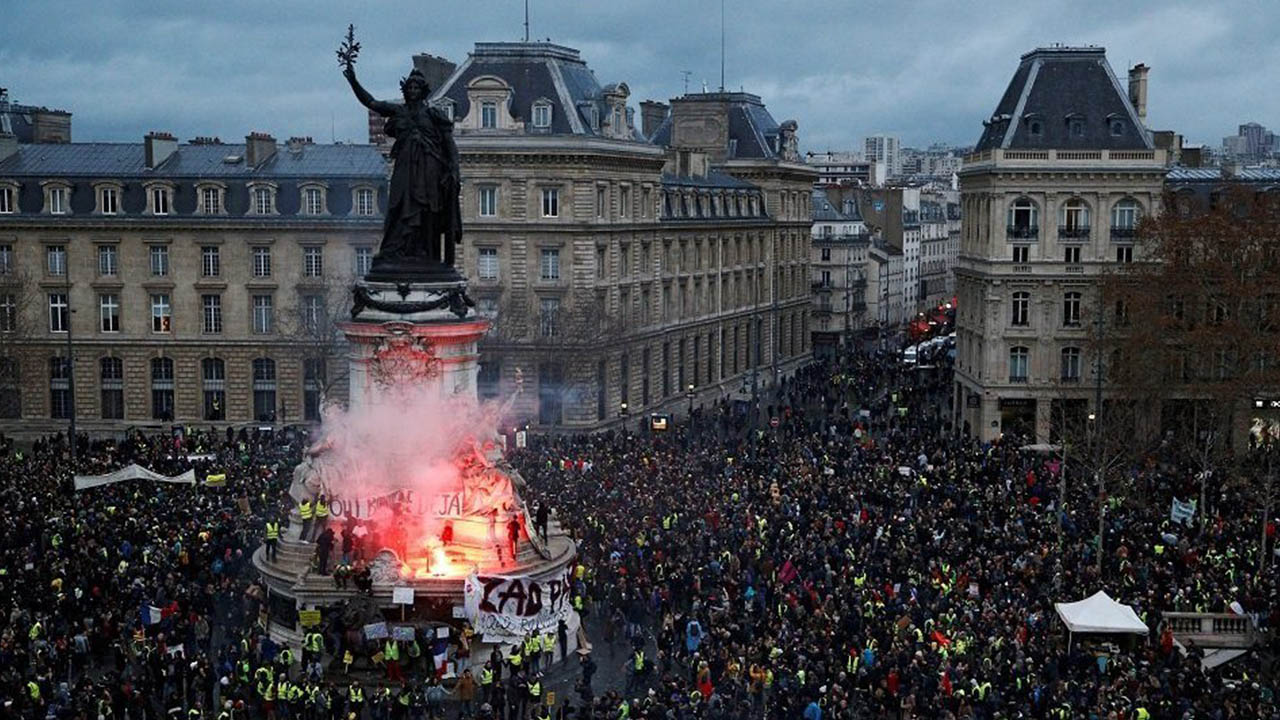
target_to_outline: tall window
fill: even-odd
[[[557,323],[560,306],[560,300],[557,298],[542,298],[540,301],[540,336],[548,338],[557,336]]]
[[[1081,256],[1082,248],[1078,245],[1068,245],[1063,247],[1064,253],[1064,262],[1070,264],[1079,264],[1081,261]]]
[[[1116,246],[1116,261],[1119,263],[1131,263],[1133,260],[1133,247],[1130,245]]]
[[[167,276],[169,273],[169,257],[168,246],[164,245],[152,245],[149,247],[150,269],[152,276]]]
[[[257,358],[252,361],[254,404],[255,417],[258,421],[271,422],[275,420],[276,410],[276,369],[275,362],[268,358]]]
[[[1030,246],[1026,245],[1014,245],[1012,248],[1012,258],[1014,263],[1024,264],[1029,262],[1029,252]]]
[[[69,325],[69,315],[68,298],[65,293],[48,293],[49,320],[50,332],[66,332]]]
[[[220,213],[220,189],[215,187],[206,187],[201,189],[201,212],[204,214],[216,214]]]
[[[665,397],[671,395],[671,376],[670,372],[671,354],[670,342],[664,342],[662,346],[662,366],[661,370],[662,380],[662,396]]]
[[[203,319],[202,320],[202,330],[204,333],[213,334],[221,333],[223,326],[221,296],[217,294],[206,294],[202,296]]]
[[[562,422],[562,407],[563,403],[562,394],[564,390],[563,367],[560,363],[549,362],[540,364],[538,370],[539,404],[539,423],[545,426],[558,425]]]
[[[13,245],[7,244],[0,244],[0,275],[9,275],[13,270]]]
[[[64,187],[51,187],[49,190],[49,205],[51,214],[65,214],[67,210],[68,189]]]
[[[65,419],[70,418],[72,411],[72,399],[70,391],[70,364],[67,357],[50,357],[49,362],[50,394],[50,417],[56,419]]]
[[[372,248],[366,247],[358,247],[354,249],[354,269],[356,277],[363,277],[369,273],[371,269],[373,256],[373,252]]]
[[[542,208],[542,217],[547,218],[554,218],[559,216],[558,188],[543,188],[541,192]]]
[[[19,365],[16,360],[9,358],[0,358],[0,417],[8,419],[16,419],[21,417],[21,398]]]
[[[118,213],[119,209],[119,189],[112,187],[103,187],[100,192],[100,196],[101,210],[103,214],[113,215]]]
[[[1028,348],[1021,346],[1015,346],[1010,349],[1009,360],[1009,372],[1010,382],[1027,382],[1029,371],[1029,352]]]
[[[304,277],[319,278],[323,276],[323,248],[319,246],[307,246],[303,248],[304,254]]]
[[[483,280],[497,280],[499,276],[499,263],[498,252],[496,248],[479,248],[477,258],[477,269],[479,278]]]
[[[1068,292],[1064,293],[1062,318],[1064,326],[1071,327],[1075,327],[1080,325],[1081,311],[1081,293],[1077,292]]]
[[[559,249],[551,248],[542,248],[540,255],[540,278],[545,281],[558,280],[560,277],[560,256]]]
[[[1119,201],[1113,206],[1111,221],[1111,238],[1116,239],[1132,239],[1136,233],[1136,228],[1141,216],[1141,208],[1135,200],[1127,198]]]
[[[252,299],[253,307],[253,332],[259,334],[268,334],[273,332],[273,296],[269,295],[254,295]]]
[[[1007,221],[1008,225],[1007,232],[1010,237],[1029,239],[1037,237],[1038,233],[1038,208],[1032,200],[1026,197],[1017,199],[1009,208]]]
[[[493,102],[483,102],[481,105],[481,127],[484,129],[495,129],[497,126],[497,105]]]
[[[375,199],[374,190],[367,188],[359,188],[356,193],[356,214],[362,216],[373,216],[375,213]]]
[[[304,420],[314,422],[321,420],[321,403],[326,374],[325,359],[320,357],[304,358],[304,377],[303,381],[304,389]]]
[[[1061,380],[1065,382],[1074,382],[1079,380],[1081,376],[1081,349],[1077,347],[1064,347],[1061,352]]]
[[[619,192],[619,213],[620,217],[625,218],[629,217],[631,201],[631,187],[625,185],[620,187]]]
[[[323,295],[309,294],[302,297],[302,319],[305,330],[316,337],[326,329],[326,310]]]
[[[150,295],[152,326],[152,333],[171,333],[171,323],[172,319],[170,297],[167,293],[154,293]]]
[[[100,276],[115,276],[118,272],[118,251],[115,245],[100,245],[98,248],[98,272]]]
[[[225,384],[226,380],[224,360],[218,358],[206,358],[201,361],[203,392],[203,418],[207,420],[216,421],[225,419]]]
[[[162,187],[153,187],[150,191],[152,203],[152,211],[154,215],[160,216],[169,215],[170,197],[168,188]]]
[[[253,191],[253,199],[254,213],[258,215],[268,215],[272,213],[273,207],[273,192],[271,188],[267,187],[256,187]]]
[[[304,189],[304,206],[307,214],[312,215],[319,215],[324,213],[324,197],[322,189],[314,187]]]
[[[493,186],[480,186],[477,194],[478,202],[478,215],[482,217],[495,217],[497,214],[496,210],[497,200],[497,187]]]
[[[1018,325],[1018,327],[1024,327],[1030,324],[1032,316],[1030,313],[1030,306],[1032,306],[1032,293],[1025,291],[1019,291],[1014,293],[1014,302],[1012,302],[1012,313],[1009,319],[1010,325]]]
[[[269,247],[263,247],[259,246],[252,248],[252,268],[253,276],[257,278],[265,278],[271,276],[271,252]]]
[[[480,316],[488,318],[496,318],[498,314],[498,308],[497,299],[493,297],[482,297],[477,299],[477,311]]]
[[[1090,222],[1088,205],[1082,200],[1078,198],[1072,198],[1064,203],[1061,210],[1060,225],[1060,236],[1071,238],[1087,237],[1089,233]]]
[[[152,418],[160,420],[172,420],[174,416],[174,366],[172,358],[152,358],[150,367],[152,403]]]
[[[114,293],[104,293],[99,295],[100,305],[100,328],[102,332],[111,333],[119,332],[120,328],[120,309],[119,296]]]
[[[220,248],[217,246],[202,246],[201,251],[202,269],[202,277],[218,277],[220,274]]]
[[[67,250],[65,246],[61,245],[50,245],[46,247],[46,266],[48,275],[53,276],[65,276],[67,272]]]
[[[607,191],[605,187],[601,186],[597,186],[596,191],[596,218],[605,218],[607,214]]]
[[[651,388],[650,384],[651,362],[651,350],[647,347],[642,350],[641,387],[641,401],[644,406],[649,406],[651,399]]]
[[[13,189],[9,186],[0,187],[0,214],[10,214],[15,212],[15,197]]]
[[[100,358],[100,395],[101,415],[103,419],[124,419],[123,364],[121,358],[111,357]]]
[[[479,365],[477,384],[478,395],[481,400],[490,400],[499,396],[500,390],[501,364],[497,361],[481,361]]]
[[[11,333],[16,331],[17,319],[16,295],[13,293],[0,293],[0,332],[5,333]]]
[[[551,125],[552,105],[545,103],[538,103],[533,106],[533,126],[539,128],[549,128]]]

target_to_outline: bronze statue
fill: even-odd
[[[347,38],[338,52],[339,61],[355,95],[362,104],[385,118],[385,133],[395,140],[390,154],[394,164],[390,184],[383,238],[370,275],[376,275],[381,270],[399,274],[419,274],[433,267],[438,275],[446,267],[452,275],[456,244],[461,243],[459,153],[452,134],[453,123],[446,115],[426,103],[431,90],[423,74],[416,69],[400,81],[404,104],[375,99],[357,80],[354,69],[359,44],[354,41],[354,28],[349,26]]]

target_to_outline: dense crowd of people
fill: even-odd
[[[618,630],[630,678],[621,695],[591,696],[596,717],[827,718],[1267,718],[1279,716],[1273,692],[1254,658],[1205,672],[1197,647],[1184,654],[1171,640],[1162,611],[1231,612],[1232,602],[1266,629],[1275,607],[1276,571],[1257,572],[1259,514],[1232,489],[1222,489],[1206,522],[1187,528],[1169,523],[1170,499],[1194,497],[1192,475],[1155,463],[1140,464],[1109,487],[1101,569],[1097,560],[1097,497],[1093,482],[1068,483],[1065,513],[1059,505],[1058,458],[1027,451],[1013,437],[990,445],[957,437],[946,424],[949,372],[901,366],[892,356],[859,355],[806,369],[784,385],[777,404],[755,423],[727,403],[694,419],[687,428],[664,434],[613,433],[544,439],[514,458],[538,498],[559,509],[562,524],[577,536],[595,612]],[[1069,642],[1053,602],[1080,600],[1101,589],[1135,608],[1152,632],[1129,643]]]
[[[1190,527],[1169,522],[1169,501],[1196,495],[1193,473],[1150,459],[1111,479],[1099,560],[1096,487],[1069,481],[1062,506],[1059,457],[1028,451],[1012,437],[990,445],[959,437],[947,423],[950,380],[946,367],[916,368],[882,355],[855,354],[802,369],[753,415],[730,401],[699,411],[667,432],[618,431],[584,436],[539,437],[509,457],[525,477],[528,506],[551,510],[579,545],[580,610],[595,650],[553,671],[577,676],[576,693],[547,706],[548,659],[565,655],[564,627],[469,663],[453,647],[459,678],[440,683],[430,645],[346,638],[358,628],[308,627],[300,648],[277,645],[266,632],[264,598],[250,558],[293,505],[285,491],[308,440],[302,432],[178,432],[78,444],[74,467],[66,440],[56,436],[28,446],[0,445],[0,593],[0,718],[274,718],[402,720],[456,715],[512,720],[571,716],[604,720],[713,718],[1280,718],[1265,660],[1275,645],[1213,670],[1202,670],[1202,650],[1175,645],[1163,612],[1244,612],[1266,637],[1275,620],[1276,573],[1257,569],[1260,517],[1234,488],[1216,488]],[[1143,638],[1068,639],[1052,603],[1084,598],[1101,589],[1135,608],[1151,632]],[[133,463],[168,476],[195,469],[197,485],[127,481],[75,492],[71,476],[110,472]],[[315,523],[319,572],[348,565],[350,537]],[[367,594],[369,581],[356,572],[355,587]]]

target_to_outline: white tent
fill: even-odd
[[[1071,603],[1055,603],[1055,609],[1072,634],[1086,633],[1146,634],[1150,631],[1130,606],[1115,601],[1102,590],[1084,600]]]

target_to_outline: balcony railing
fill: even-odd
[[[1029,264],[1016,264],[1012,266],[1012,272],[1017,273],[1032,273],[1032,266]]]
[[[1029,380],[1028,376],[1024,375],[1017,376],[1009,376],[1009,382],[1015,384],[1027,384]]]
[[[1120,227],[1112,226],[1110,229],[1110,238],[1114,241],[1125,241],[1134,239],[1137,233],[1135,227]]]
[[[1011,225],[1007,227],[1007,236],[1011,238],[1022,239],[1037,239],[1039,235],[1039,227],[1034,225],[1030,226]]]
[[[1059,226],[1058,231],[1058,237],[1061,239],[1072,239],[1087,240],[1090,236],[1090,228],[1077,226]]]

